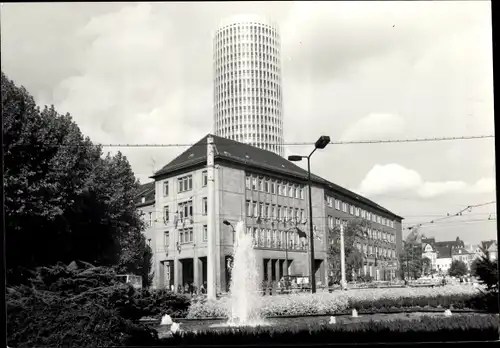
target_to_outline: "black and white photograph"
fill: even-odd
[[[311,1],[157,2],[17,2],[1,4],[1,66],[4,264],[6,292],[6,343],[8,347],[244,346],[491,341],[500,340],[493,74],[493,30],[492,1]]]

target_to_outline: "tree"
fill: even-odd
[[[460,277],[465,276],[468,272],[467,266],[463,261],[459,260],[454,260],[451,264],[451,265],[448,271],[448,274],[453,277]]]
[[[350,221],[344,228],[344,240],[345,260],[346,280],[351,282],[353,270],[355,274],[363,266],[363,255],[361,251],[356,248],[356,243],[362,240],[366,237],[365,230],[365,222],[357,221]],[[331,283],[340,283],[341,278],[340,255],[340,226],[336,226],[329,231],[330,235],[331,244],[328,251],[329,257],[329,268],[332,273],[330,280]]]
[[[431,260],[427,257],[426,256],[422,258],[422,271],[424,275],[429,275],[432,271],[432,264]]]
[[[403,249],[399,256],[400,270],[402,274],[402,278],[406,278],[413,277],[415,280],[421,276],[424,265],[424,257],[422,257],[422,245],[418,243],[413,243],[405,242],[403,248]]]
[[[100,146],[93,145],[89,138],[83,136],[69,114],[59,115],[53,106],[40,109],[26,90],[22,87],[17,87],[2,71],[1,80],[2,116],[4,131],[4,179],[6,230],[6,244],[17,248],[6,248],[8,283],[21,283],[28,275],[26,270],[76,259],[102,266],[118,265],[125,256],[127,247],[133,248],[137,254],[144,255],[145,243],[141,242],[139,236],[144,227],[134,205],[133,198],[138,186],[127,160],[120,154],[103,158]],[[145,263],[141,257],[141,268]],[[127,240],[136,240],[135,244]]]

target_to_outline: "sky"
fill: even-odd
[[[490,1],[349,2],[57,3],[3,3],[1,14],[1,69],[17,84],[25,86],[40,105],[53,104],[60,113],[70,113],[82,131],[96,143],[115,144],[190,144],[213,131],[212,94],[212,35],[223,18],[236,14],[249,13],[270,17],[278,22],[282,38],[282,57],[285,143],[313,142],[322,134],[336,141],[404,139],[494,134],[491,10]],[[495,201],[494,139],[388,144],[332,145],[315,153],[311,164],[313,172],[335,183],[362,194],[403,217],[405,227],[455,213],[468,206]],[[489,216],[496,217],[496,203],[466,211],[462,217],[422,226],[422,234],[441,240],[453,240],[458,236],[469,244],[496,237],[496,221],[487,220]],[[181,153],[186,147],[140,148],[108,147],[106,151],[123,151],[141,182],[147,182],[150,175]],[[308,154],[313,146],[286,146],[286,154]]]

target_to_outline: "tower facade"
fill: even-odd
[[[281,51],[281,39],[277,25],[273,21],[253,15],[245,15],[232,17],[223,21],[215,33],[213,43],[213,62],[214,84],[213,93],[214,131],[216,135],[252,145],[275,153],[284,157],[282,86]]]

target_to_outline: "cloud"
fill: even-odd
[[[387,113],[372,113],[356,122],[345,131],[339,139],[342,141],[366,140],[399,138],[404,137],[405,125],[404,119],[398,115]]]
[[[389,164],[387,165],[375,165],[366,175],[357,191],[368,196],[376,196],[394,193],[401,193],[411,195],[416,195],[422,198],[432,198],[456,193],[469,194],[490,193],[495,191],[496,184],[494,179],[490,178],[482,178],[473,184],[469,184],[463,181],[439,181],[437,182],[425,181],[417,171],[409,169],[397,164]]]

